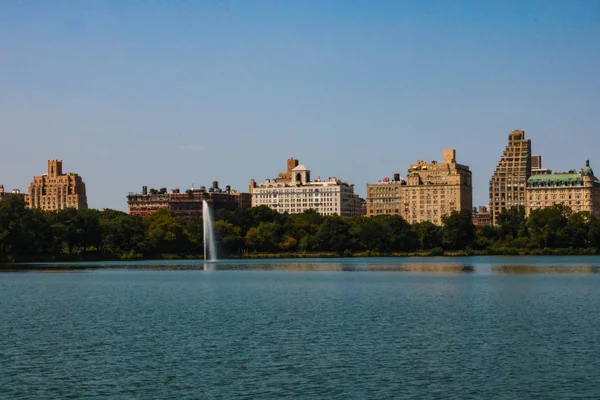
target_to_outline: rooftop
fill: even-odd
[[[298,165],[298,166],[292,169],[292,171],[296,172],[303,171],[311,171],[304,165]]]

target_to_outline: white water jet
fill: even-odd
[[[204,248],[204,261],[217,261],[217,254],[214,234],[214,230],[211,216],[210,209],[206,200],[203,200],[203,211],[202,215],[203,221]],[[211,257],[207,257],[207,249],[208,251],[208,255]]]

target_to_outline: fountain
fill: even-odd
[[[207,261],[207,250],[210,257],[208,259],[210,261],[216,261],[217,259],[216,245],[215,243],[214,230],[210,213],[210,209],[206,200],[203,200],[203,210],[202,214],[203,222],[204,249],[204,261]]]

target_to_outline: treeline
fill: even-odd
[[[469,212],[454,213],[444,218],[442,227],[426,222],[411,225],[400,217],[394,216],[341,218],[337,216],[322,216],[313,211],[292,215],[278,213],[266,207],[229,211],[217,210],[214,223],[219,257],[282,256],[363,256],[420,254],[424,255],[463,254],[596,254],[600,248],[600,221],[587,213],[572,213],[568,207],[555,206],[535,211],[526,219],[523,208],[514,208],[501,213],[497,227],[474,227]],[[21,199],[13,196],[0,202],[0,261],[26,261],[88,259],[203,258],[203,225],[201,220],[185,221],[176,218],[169,210],[162,210],[144,219],[114,210],[82,210],[68,209],[50,212],[27,208]]]

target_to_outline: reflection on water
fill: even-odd
[[[528,265],[499,265],[491,267],[491,270],[496,273],[507,274],[594,274],[600,272],[600,266],[584,265],[578,265],[576,266],[566,265],[544,266]]]
[[[367,266],[367,271],[382,271],[389,272],[389,271],[398,272],[427,273],[456,274],[465,273],[471,273],[475,272],[475,268],[471,265],[451,264],[411,264],[397,265],[375,264],[371,264]]]
[[[525,275],[532,274],[597,274],[600,270],[600,256],[582,257],[485,257],[377,258],[311,259],[227,260],[205,263],[199,260],[174,260],[152,261],[116,262],[50,263],[42,264],[20,264],[0,265],[0,272],[37,272],[50,273],[81,272],[99,270],[150,270],[154,271],[169,270],[214,271],[276,271],[299,272],[393,272],[423,274],[517,274]]]

